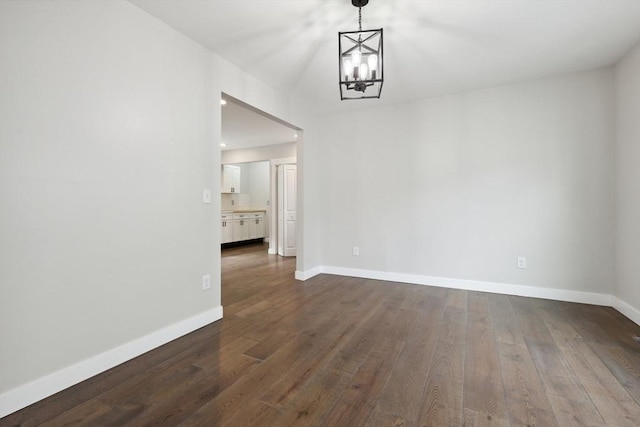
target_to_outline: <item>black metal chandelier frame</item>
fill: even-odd
[[[352,4],[359,9],[359,30],[353,31],[339,32],[338,44],[339,52],[339,83],[341,100],[352,99],[380,98],[382,87],[384,81],[383,68],[383,29],[362,30],[361,17],[362,17],[361,8],[367,4],[369,0],[352,0]],[[367,93],[368,87],[374,90]],[[365,57],[368,61],[362,61]]]

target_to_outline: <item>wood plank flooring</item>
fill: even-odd
[[[215,426],[640,426],[640,345],[632,339],[640,328],[611,308],[536,299],[324,275],[302,282],[294,281],[295,260],[268,255],[263,244],[224,250],[222,258],[224,319],[181,338],[0,420],[0,426],[25,425],[144,426],[148,425]]]

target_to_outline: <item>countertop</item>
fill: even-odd
[[[244,210],[222,210],[221,213],[242,213],[261,212],[266,212],[266,210],[264,209],[248,209]]]

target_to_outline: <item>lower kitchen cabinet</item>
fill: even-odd
[[[233,223],[232,214],[221,214],[221,243],[229,243],[233,241]]]
[[[234,214],[233,227],[233,241],[241,241],[250,239],[249,226],[249,219],[244,217],[244,215],[240,218],[235,218]]]
[[[262,213],[256,213],[254,214],[250,214],[249,225],[249,239],[263,238],[265,237],[264,214]]]
[[[221,233],[221,243],[229,243],[257,239],[265,237],[265,213],[261,211],[259,212],[254,212],[232,213],[222,214]]]

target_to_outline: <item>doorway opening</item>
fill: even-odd
[[[300,237],[297,232],[298,213],[297,208],[300,188],[297,184],[297,145],[302,136],[302,130],[222,92],[221,133],[222,137],[220,174],[221,172],[221,256],[232,255],[239,260],[243,257],[255,256],[261,252],[266,256],[296,259]],[[242,262],[226,262],[222,262],[223,303],[224,293],[226,269],[241,268]],[[237,250],[243,246],[247,250]]]

